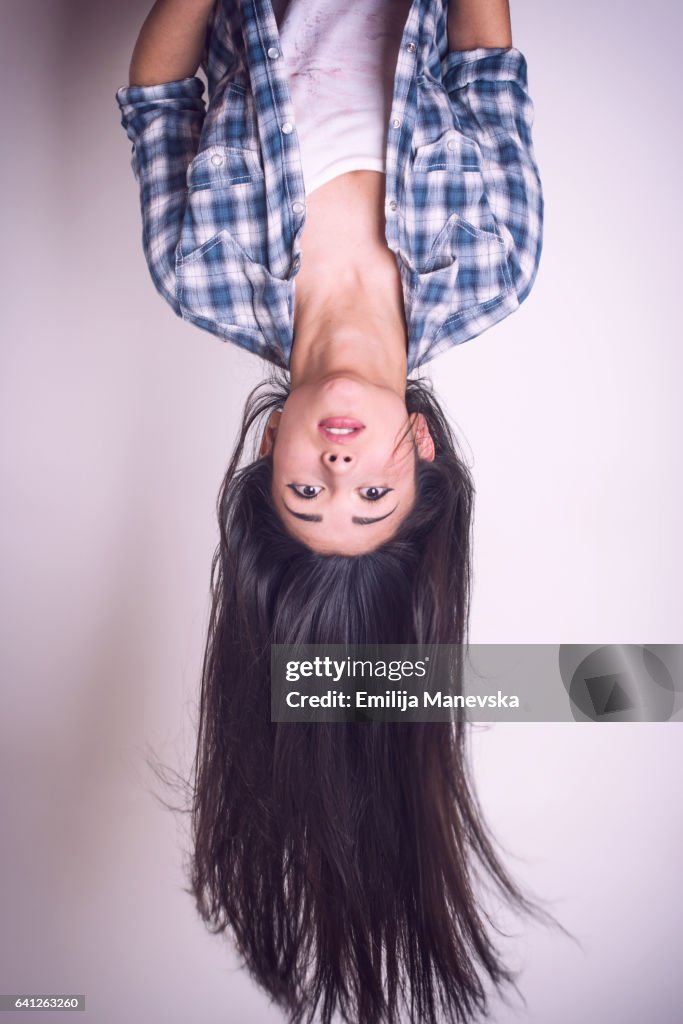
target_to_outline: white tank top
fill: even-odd
[[[372,170],[385,172],[386,137],[398,51],[411,0],[273,0],[273,8],[278,24],[283,57],[287,69],[302,162],[305,187],[307,195],[339,175],[354,170]]]

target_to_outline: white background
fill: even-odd
[[[148,0],[54,0],[22,5],[2,4],[3,151],[2,344],[2,718],[0,724],[0,992],[85,992],[88,1012],[59,1018],[98,1022],[273,1022],[283,1020],[232,959],[226,944],[205,932],[183,887],[184,828],[150,795],[155,783],[144,761],[149,748],[180,770],[189,766],[208,601],[209,565],[217,537],[214,506],[247,391],[259,378],[259,361],[176,319],[153,290],[142,256],[137,193],[115,101]],[[519,0],[513,4],[514,42],[527,56],[536,114],[535,141],[546,194],[545,249],[536,287],[520,311],[486,335],[441,357],[429,370],[464,440],[477,485],[473,643],[681,643],[681,266],[680,14],[671,2],[538,4]],[[680,1019],[683,892],[681,882],[683,731],[671,725],[510,725],[476,729],[473,752],[483,806],[517,876],[546,898],[582,945],[528,925],[511,945],[527,1007],[494,1006],[494,1022],[671,1024]]]

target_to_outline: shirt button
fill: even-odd
[[[287,135],[292,133],[293,129],[293,125],[289,122],[284,122],[281,127],[281,132]]]
[[[399,118],[394,118],[392,121],[392,127],[396,129],[400,127],[401,126],[401,122]]]
[[[211,159],[212,164],[217,167],[221,166],[223,163],[223,157],[218,154],[214,154]]]
[[[455,140],[452,139],[447,142],[447,148],[450,150],[455,150],[457,146],[457,144]]]
[[[280,55],[279,50],[275,47],[270,47],[267,51],[267,56],[271,59],[277,59]]]
[[[406,50],[411,53],[414,53],[416,50],[416,44],[413,42],[409,42],[406,46]]]
[[[391,211],[396,211],[398,203],[394,200],[393,199],[389,204],[389,207]]]
[[[299,214],[303,212],[305,208],[303,203],[297,201],[293,203],[292,208],[293,212]]]

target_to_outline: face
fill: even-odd
[[[273,451],[273,502],[288,532],[310,548],[321,553],[360,554],[380,546],[394,534],[411,509],[415,498],[417,457],[434,458],[434,448],[422,417],[409,418],[403,399],[392,390],[348,377],[335,376],[314,384],[304,384],[293,390],[280,414],[274,414],[265,433],[262,454]]]

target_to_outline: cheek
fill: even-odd
[[[417,488],[417,464],[414,451],[411,446],[404,454],[402,458],[396,461],[394,468],[394,486],[402,505],[414,502]]]
[[[287,464],[286,453],[283,449],[286,447],[277,440],[272,452],[272,481],[271,488],[273,496],[284,493],[285,479]]]
[[[281,494],[283,486],[293,482],[306,483],[315,472],[315,459],[304,439],[295,435],[286,434],[282,437],[278,436],[272,452],[273,474],[273,488],[279,487]]]
[[[274,473],[282,474],[284,472],[289,472],[297,449],[296,432],[281,426],[278,430],[273,446],[272,453]]]
[[[394,454],[392,465],[393,470],[403,479],[409,474],[415,476],[417,464],[417,453],[411,434],[408,438],[401,442],[400,446]]]

